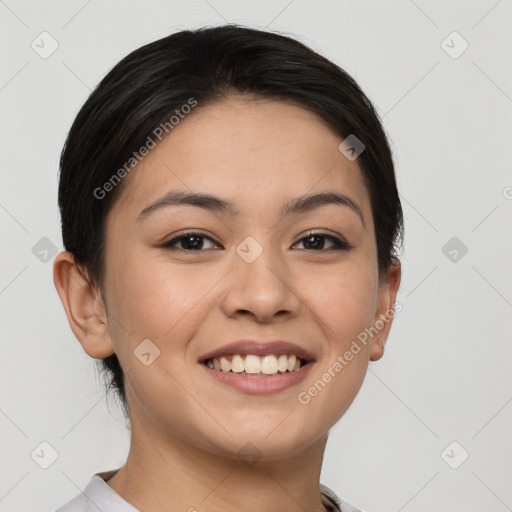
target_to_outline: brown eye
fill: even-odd
[[[314,233],[310,232],[307,236],[301,239],[298,243],[304,243],[305,249],[314,251],[333,250],[347,250],[351,248],[351,246],[341,239],[335,236],[324,233]],[[326,248],[326,239],[330,242],[331,246]]]
[[[162,247],[169,249],[174,249],[186,251],[190,252],[195,251],[200,251],[206,248],[207,249],[214,248],[212,247],[205,247],[205,240],[212,242],[214,247],[218,245],[209,237],[200,233],[190,232],[176,237],[169,241],[163,244]]]

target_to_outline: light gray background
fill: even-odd
[[[512,208],[511,141],[512,98],[511,1],[345,1],[267,0],[261,1],[207,0],[126,2],[0,0],[0,34],[3,57],[0,71],[1,151],[0,223],[2,243],[0,273],[1,346],[0,369],[0,511],[48,512],[80,493],[94,473],[122,466],[130,443],[120,412],[111,402],[110,413],[92,362],[72,334],[52,280],[52,257],[44,264],[31,250],[45,236],[62,250],[57,200],[58,159],[69,126],[91,90],[114,64],[136,47],[181,29],[232,22],[289,33],[345,68],[362,86],[379,110],[393,146],[406,223],[402,286],[398,299],[404,310],[397,315],[383,360],[371,364],[363,388],[348,412],[331,432],[321,479],[344,499],[367,512],[432,511],[498,512],[512,510],[512,389],[511,380],[512,242],[510,226]],[[30,46],[43,30],[49,32],[60,47],[44,60]],[[30,455],[45,440],[60,454],[48,469],[42,469]],[[466,255],[443,254],[442,248],[454,236],[469,249]],[[455,30],[470,44],[465,52],[453,59],[462,46],[456,35],[441,43]],[[464,449],[470,456],[458,469],[450,468],[461,460]]]

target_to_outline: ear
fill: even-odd
[[[401,281],[401,266],[399,260],[393,260],[388,272],[382,278],[379,283],[378,300],[378,306],[374,321],[374,325],[378,332],[373,336],[370,360],[375,361],[379,360],[382,356],[384,352],[384,347],[390,331],[395,312],[395,304],[397,292]]]
[[[65,251],[60,253],[55,257],[53,267],[53,277],[54,283],[66,313],[71,329],[87,354],[93,358],[99,359],[107,357],[115,352],[110,336],[106,311],[102,294],[98,287],[91,286],[79,267],[75,263],[74,258],[71,253]]]

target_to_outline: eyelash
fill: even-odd
[[[340,238],[321,232],[309,231],[306,235],[300,239],[295,243],[299,243],[313,236],[318,236],[330,240],[335,246],[328,249],[314,250],[316,249],[305,249],[303,250],[314,252],[324,252],[334,250],[349,250],[353,248],[352,246]],[[185,252],[204,252],[204,249],[187,249],[172,247],[181,240],[191,236],[196,236],[208,239],[215,243],[216,243],[212,238],[199,232],[191,231],[183,233],[179,236],[172,239],[164,243],[162,247],[169,250],[177,250]]]

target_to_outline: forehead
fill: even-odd
[[[125,217],[134,219],[148,203],[157,199],[170,190],[211,193],[236,203],[241,211],[250,214],[261,210],[263,205],[270,211],[277,210],[283,202],[297,196],[322,190],[336,190],[349,196],[357,202],[367,217],[371,211],[368,194],[357,161],[350,161],[337,149],[342,139],[321,119],[312,112],[287,102],[249,97],[231,97],[206,106],[198,105],[191,113],[184,117],[160,143],[146,155],[125,179],[124,189],[113,209],[122,210]]]

